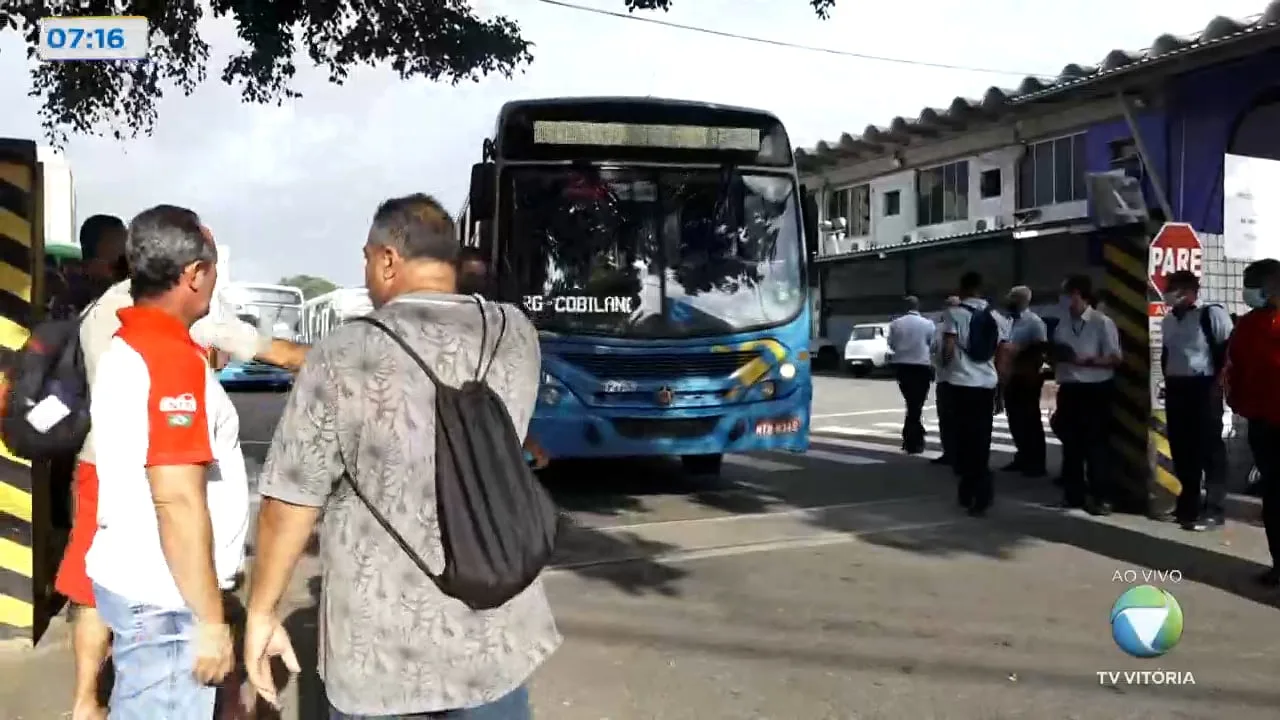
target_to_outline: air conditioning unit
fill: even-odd
[[[992,216],[988,217],[977,218],[974,222],[974,232],[985,232],[1000,229],[1004,227],[1004,223],[999,216]]]

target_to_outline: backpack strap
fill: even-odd
[[[504,338],[507,325],[507,317],[502,306],[498,305],[501,320],[498,335],[487,363],[483,365],[483,371],[481,370],[485,341],[484,328],[488,326],[483,307],[483,302],[477,295],[477,306],[480,310],[482,323],[482,338],[478,360],[476,381],[484,381],[496,358],[500,345]]]
[[[366,315],[351,319],[355,322],[362,322],[374,326],[391,339],[413,360],[428,377],[432,383],[438,387],[445,386],[416,351],[397,333],[381,321],[370,316]]]
[[[360,489],[349,471],[344,471],[343,477],[356,496],[384,530],[420,570],[430,579],[438,585],[440,580],[430,569],[423,558],[414,550],[404,538],[391,524],[384,514],[379,510],[375,506]]]
[[[1212,308],[1222,309],[1222,305],[1214,304],[1201,305],[1199,316],[1199,325],[1210,353],[1210,357],[1214,374],[1218,373],[1225,364],[1225,343],[1218,342],[1214,336],[1211,312]]]

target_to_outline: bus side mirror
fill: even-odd
[[[470,219],[473,223],[491,220],[494,216],[496,187],[496,171],[494,163],[484,163],[474,164],[471,171],[468,206]]]
[[[818,212],[816,200],[805,185],[800,185],[800,191],[802,218],[805,241],[806,263],[810,285],[816,285],[818,276],[816,262],[821,241],[818,225]]]

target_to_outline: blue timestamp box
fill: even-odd
[[[145,16],[73,16],[41,18],[38,23],[39,35],[37,55],[43,61],[125,60],[141,60],[146,58],[149,47],[149,23]]]

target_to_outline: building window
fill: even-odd
[[[1131,137],[1109,143],[1109,163],[1111,168],[1123,170],[1127,176],[1141,180],[1143,176],[1143,168],[1141,158],[1135,142]]]
[[[828,194],[826,220],[831,221],[842,217],[846,222],[845,233],[852,238],[871,235],[870,186],[865,184],[833,191]]]
[[[1002,176],[1000,168],[995,168],[982,171],[980,177],[980,198],[987,199],[1000,197],[1002,193]]]
[[[969,165],[968,161],[962,161],[917,172],[917,225],[922,227],[947,222],[968,219],[968,199]]]
[[[1036,143],[1029,146],[1020,162],[1017,192],[1017,209],[1025,209],[1083,200],[1087,199],[1086,177],[1085,134],[1071,136]]]
[[[899,190],[888,191],[884,194],[883,211],[883,216],[890,217],[899,215],[901,211],[901,195]]]

